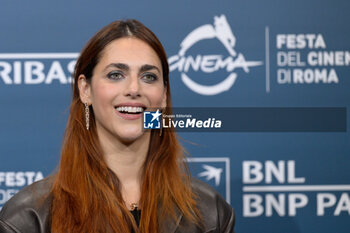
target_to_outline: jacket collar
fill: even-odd
[[[176,218],[175,218],[169,214],[167,214],[163,223],[161,223],[160,232],[163,233],[174,233],[179,226],[182,218],[183,216],[180,210],[179,210],[176,206],[174,210],[175,214]]]

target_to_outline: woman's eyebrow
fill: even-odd
[[[125,71],[129,71],[130,69],[130,68],[127,64],[121,63],[112,63],[108,65],[107,65],[105,69],[106,71],[109,68],[117,68]],[[145,65],[142,65],[139,71],[140,73],[148,71],[154,69],[161,73],[159,68],[156,66],[148,64],[143,64]]]
[[[117,68],[125,71],[129,71],[130,69],[128,65],[123,63],[112,63],[108,65],[105,67],[105,70],[109,68]]]
[[[159,68],[158,67],[153,65],[146,64],[142,66],[141,65],[140,72],[143,72],[148,71],[154,69],[158,71],[160,73],[161,73]]]

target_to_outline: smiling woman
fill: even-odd
[[[129,232],[152,233],[168,233],[233,232],[234,218],[233,210],[216,191],[200,181],[190,178],[184,161],[184,154],[173,131],[167,130],[162,134],[154,130],[147,132],[142,129],[142,115],[144,111],[163,108],[165,115],[172,115],[169,82],[169,69],[166,54],[159,40],[147,27],[135,20],[114,22],[100,30],[87,44],[82,51],[75,67],[73,89],[73,98],[61,154],[61,161],[57,173],[31,185],[18,193],[4,206],[0,215],[0,232],[46,233],[107,232],[124,233]]]
[[[87,79],[84,74],[79,75],[79,88],[80,98],[83,103],[91,104],[95,116],[97,133],[101,143],[104,143],[109,138],[116,138],[115,142],[120,142],[125,143],[129,141],[131,142],[141,137],[149,137],[151,134],[144,134],[141,126],[142,114],[143,110],[150,110],[154,108],[166,108],[166,86],[164,85],[161,61],[156,53],[146,42],[134,37],[127,37],[112,41],[104,49],[103,55],[94,70],[91,79]],[[150,139],[145,139],[141,141],[147,142]],[[148,144],[143,145],[148,147]]]

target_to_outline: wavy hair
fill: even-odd
[[[200,216],[196,206],[196,198],[191,189],[189,174],[185,164],[183,151],[174,132],[166,131],[160,137],[158,131],[151,131],[149,150],[143,167],[140,205],[142,206],[141,217],[139,228],[137,228],[134,218],[125,206],[120,190],[118,177],[110,170],[105,162],[97,134],[93,110],[90,106],[90,130],[85,129],[84,106],[79,97],[78,80],[79,75],[84,74],[88,81],[91,81],[93,71],[99,60],[103,51],[108,44],[117,39],[127,37],[134,37],[147,43],[157,53],[162,65],[164,85],[167,89],[167,106],[165,114],[171,114],[171,101],[169,85],[169,68],[165,51],[157,37],[150,30],[137,20],[115,21],[96,33],[84,47],[77,61],[74,72],[73,93],[72,102],[62,147],[61,158],[57,174],[55,175],[52,189],[53,199],[51,210],[51,229],[52,233],[103,232],[125,233],[133,231],[143,233],[158,233],[165,216],[176,217],[175,212],[177,208],[188,219],[198,225]]]

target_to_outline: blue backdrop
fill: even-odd
[[[193,176],[205,180],[218,190],[235,209],[237,217],[236,231],[243,233],[270,233],[349,232],[350,198],[350,151],[348,127],[350,98],[350,60],[349,1],[304,0],[284,1],[271,0],[175,1],[114,1],[110,0],[94,1],[55,1],[34,0],[30,1],[2,1],[0,8],[0,189],[0,207],[19,189],[53,172],[57,164],[71,96],[70,89],[70,76],[78,53],[90,37],[103,26],[117,19],[136,18],[154,31],[165,47],[171,66],[171,81],[173,102],[176,107],[203,107],[213,111],[212,107],[312,107],[341,108],[346,112],[338,120],[344,127],[340,130],[315,132],[306,130],[279,132],[256,130],[252,132],[181,132],[182,143],[192,156],[189,160]],[[321,119],[327,121],[327,115],[314,115],[315,122]],[[291,121],[291,117],[286,117],[285,122]],[[232,122],[240,120],[232,116]]]

